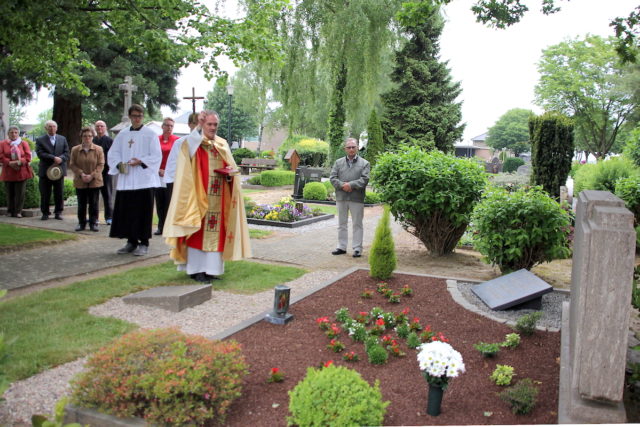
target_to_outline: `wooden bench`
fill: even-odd
[[[243,158],[239,166],[241,170],[241,175],[248,175],[251,171],[256,169],[261,170],[270,170],[275,168],[277,164],[276,159],[254,158]]]

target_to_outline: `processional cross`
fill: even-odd
[[[183,99],[192,101],[192,107],[193,113],[196,113],[196,100],[199,99],[205,99],[204,97],[195,95],[195,89],[196,88],[192,87],[192,96],[190,97],[183,97]]]
[[[124,108],[123,112],[122,121],[123,122],[129,121],[128,115],[128,111],[132,104],[132,93],[137,90],[137,86],[132,84],[132,76],[125,76],[125,82],[119,85],[119,89],[125,91],[124,102]]]

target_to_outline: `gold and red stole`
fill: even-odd
[[[207,210],[203,219],[200,229],[189,237],[186,242],[187,246],[207,252],[224,252],[226,231],[225,226],[225,219],[227,215],[230,201],[230,189],[225,177],[214,170],[227,166],[214,145],[209,140],[204,140],[196,152],[197,169],[200,174],[200,179],[207,197]]]

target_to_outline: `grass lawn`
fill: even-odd
[[[305,206],[307,206],[312,209],[316,209],[316,208],[320,209],[324,213],[337,215],[337,207],[334,205],[317,204],[309,203],[305,203]]]
[[[273,231],[259,229],[255,229],[249,228],[249,232],[250,238],[260,239],[265,238],[273,234]]]
[[[177,272],[172,261],[158,265],[136,268],[120,273],[99,278],[75,283],[68,286],[45,290],[7,301],[0,301],[0,332],[4,333],[8,357],[0,361],[0,372],[5,373],[10,382],[29,377],[52,367],[71,361],[95,351],[116,337],[137,328],[136,325],[118,319],[94,317],[88,313],[88,308],[119,296],[162,285],[193,284],[192,280],[183,272]],[[226,262],[224,278],[216,283],[216,288],[231,292],[249,294],[269,289],[278,284],[293,280],[306,272],[302,269],[244,261]]]
[[[70,234],[45,230],[17,226],[10,224],[0,224],[0,251],[10,250],[18,246],[22,249],[47,244],[56,243],[67,240],[76,240],[77,236]]]

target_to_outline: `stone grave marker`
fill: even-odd
[[[531,165],[529,164],[525,164],[518,167],[516,173],[519,175],[530,175],[531,173]]]
[[[502,310],[510,308],[515,309],[521,309],[525,308],[538,309],[542,308],[542,295],[553,291],[553,287],[526,269],[522,269],[517,271],[497,278],[472,287],[472,292],[478,296],[491,310]]]
[[[211,299],[212,289],[212,285],[186,285],[182,286],[165,286],[149,289],[123,297],[123,301],[128,304],[136,304],[160,308],[175,312],[179,312],[187,308],[195,306]]]
[[[494,157],[490,162],[486,162],[485,164],[486,172],[496,174],[502,172],[503,165],[501,161],[500,161],[498,157]]]

